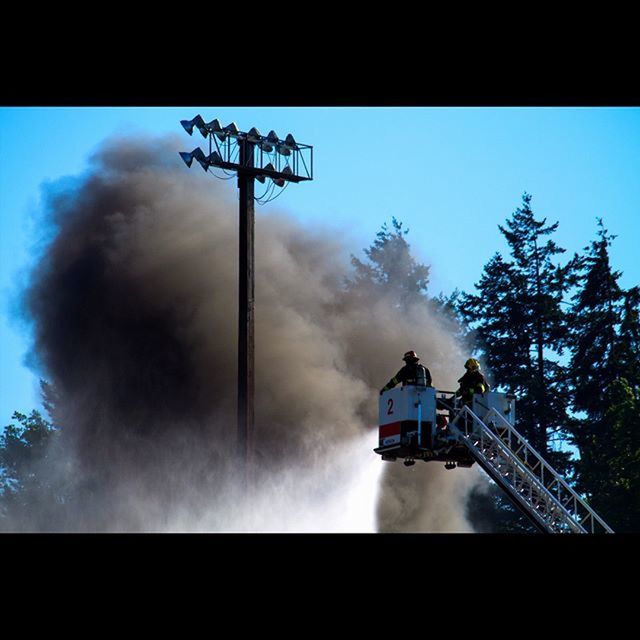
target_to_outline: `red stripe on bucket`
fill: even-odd
[[[385,425],[381,425],[379,428],[379,436],[381,439],[396,435],[400,435],[401,431],[401,422],[395,422]]]

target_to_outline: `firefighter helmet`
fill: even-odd
[[[469,358],[465,363],[465,368],[471,371],[479,370],[480,368],[480,363],[474,358]]]
[[[414,350],[413,350],[406,352],[403,357],[404,362],[409,361],[419,361],[419,357],[418,356]]]

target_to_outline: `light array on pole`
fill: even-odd
[[[313,180],[313,148],[309,145],[298,143],[290,133],[282,141],[273,130],[265,137],[255,127],[246,132],[240,131],[234,122],[223,128],[217,118],[208,123],[198,114],[193,120],[182,120],[181,125],[190,136],[196,128],[209,143],[208,154],[199,147],[190,152],[178,152],[182,159],[189,168],[195,159],[205,172],[217,167],[224,173],[232,171],[237,173],[239,198],[238,313],[237,449],[245,487],[249,487],[249,470],[251,466],[252,436],[255,421],[254,402],[255,374],[254,369],[255,357],[254,353],[255,259],[254,241],[255,233],[255,216],[254,201],[264,204],[274,199],[271,194],[279,186],[278,196],[282,194],[289,183]],[[269,180],[264,194],[257,199],[254,194],[255,180],[264,183]]]
[[[234,122],[222,128],[219,120],[215,119],[207,123],[199,114],[191,120],[182,120],[181,124],[187,133],[192,135],[195,128],[209,141],[209,150],[208,154],[199,147],[190,152],[180,152],[181,159],[190,167],[195,159],[205,171],[214,168],[239,172],[253,177],[263,184],[269,177],[277,187],[283,187],[288,181],[296,183],[313,179],[313,147],[296,141],[291,133],[281,140],[273,130],[265,137],[254,127],[248,132],[240,131]],[[249,154],[239,154],[239,146],[243,140],[246,144]]]

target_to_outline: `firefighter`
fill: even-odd
[[[428,368],[418,363],[419,358],[414,350],[404,353],[403,360],[406,364],[398,372],[380,391],[381,396],[385,391],[394,387],[401,381],[403,386],[409,385],[426,386],[432,386],[432,379]]]
[[[490,385],[480,370],[480,363],[475,358],[470,358],[465,363],[466,372],[458,381],[460,386],[455,395],[460,398],[464,404],[471,406],[474,393],[483,393],[490,390]]]

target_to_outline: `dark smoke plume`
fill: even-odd
[[[338,234],[302,226],[286,216],[258,212],[256,234],[256,379],[255,488],[249,500],[238,494],[234,467],[236,382],[237,206],[235,182],[223,183],[181,164],[174,139],[111,139],[93,156],[86,174],[46,188],[46,224],[52,225],[51,238],[34,272],[23,302],[34,329],[34,355],[44,376],[53,384],[59,397],[54,418],[63,428],[50,474],[68,493],[57,520],[38,518],[22,527],[34,530],[123,531],[156,530],[271,531],[307,530],[468,531],[463,502],[478,479],[476,470],[444,471],[442,465],[390,466],[375,457],[378,390],[399,367],[402,352],[416,348],[433,373],[435,387],[452,388],[464,359],[444,321],[418,303],[402,312],[383,296],[345,296],[344,279],[349,272],[349,250]]]

